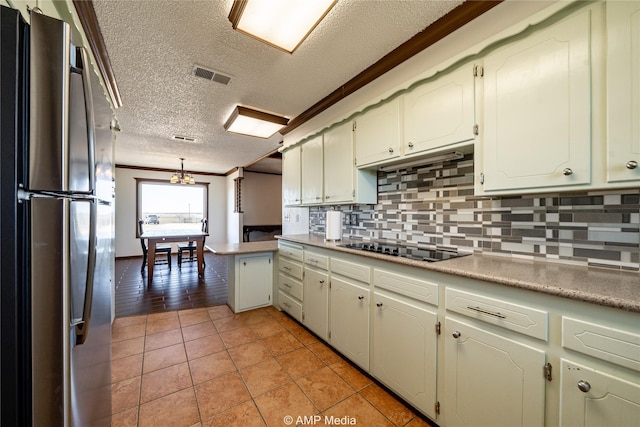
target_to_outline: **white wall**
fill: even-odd
[[[260,173],[254,173],[245,171],[242,186],[242,197],[243,221],[244,225],[274,225],[281,224],[282,216],[282,179],[281,175],[277,175]]]
[[[115,173],[116,180],[115,185],[116,191],[115,208],[115,245],[116,257],[138,256],[142,254],[140,243],[136,236],[137,221],[136,214],[136,183],[135,178],[162,179],[168,180],[170,172],[161,172],[120,168],[116,168]],[[227,241],[227,198],[226,177],[194,175],[197,183],[209,183],[208,205],[208,217],[209,235],[207,242],[223,243]]]

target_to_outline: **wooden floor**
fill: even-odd
[[[116,281],[115,302],[115,312],[118,317],[156,313],[168,311],[210,307],[227,303],[227,257],[205,252],[205,270],[204,277],[199,279],[195,262],[183,263],[181,270],[177,265],[177,255],[173,254],[171,271],[167,265],[156,265],[154,269],[154,278],[151,287],[147,285],[147,269],[142,274],[140,270],[143,257],[116,259],[115,270]]]

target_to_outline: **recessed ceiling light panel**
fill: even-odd
[[[224,129],[230,132],[267,139],[288,123],[288,119],[283,117],[241,106],[236,106],[232,113],[224,125]]]
[[[292,53],[313,30],[335,4],[338,0],[235,0],[228,18],[232,22],[233,28],[285,51]]]

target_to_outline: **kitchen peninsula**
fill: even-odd
[[[277,251],[277,240],[236,243],[219,243],[207,245],[207,249],[218,255],[228,255],[228,304],[235,313],[261,307],[272,305],[273,269],[273,252]]]

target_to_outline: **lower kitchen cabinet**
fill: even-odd
[[[373,299],[373,313],[372,374],[391,389],[417,408],[435,420],[436,411],[437,335],[436,331],[437,315],[434,311],[427,309],[425,304],[383,291],[375,291]]]
[[[443,408],[447,427],[460,426],[543,426],[545,421],[545,378],[542,373],[546,358],[545,352],[516,341],[447,317],[445,321],[444,375],[445,393]]]
[[[329,278],[327,272],[305,267],[303,286],[303,324],[317,335],[324,340],[328,340],[328,307],[329,285]]]
[[[263,254],[236,256],[233,269],[230,264],[229,272],[234,274],[229,274],[229,304],[234,312],[239,312],[260,307],[271,305],[271,295],[273,286],[272,253]]]
[[[369,342],[370,292],[368,288],[351,283],[346,280],[332,276],[331,281],[330,304],[330,323],[331,327],[330,342],[335,348],[366,371],[369,371]]]
[[[631,426],[638,425],[640,418],[640,385],[629,382],[622,378],[582,365],[563,359],[561,363],[561,373],[560,410],[561,418],[560,425],[573,427],[588,426]]]

